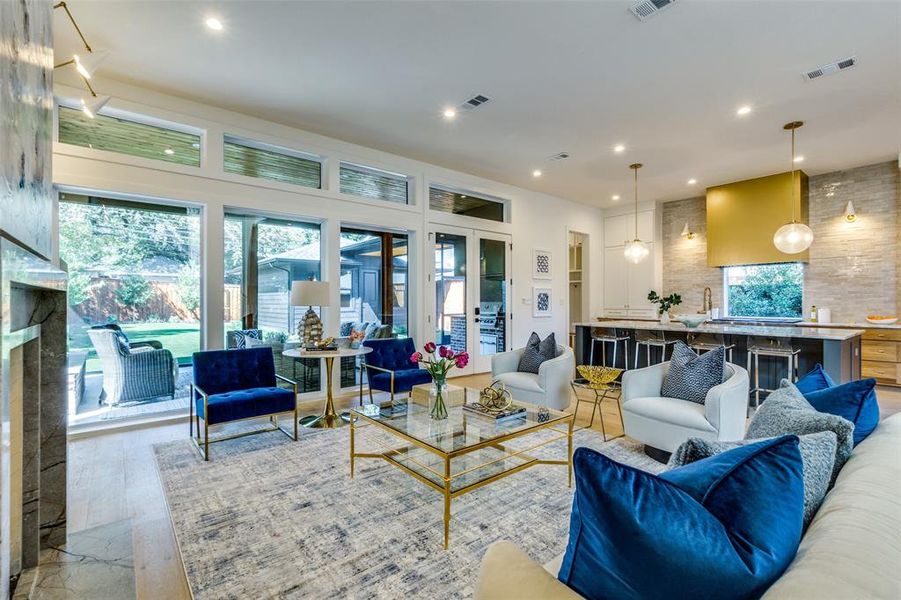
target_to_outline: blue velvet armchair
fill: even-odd
[[[193,356],[193,382],[191,386],[191,436],[205,460],[209,460],[209,443],[277,429],[297,441],[298,435],[297,383],[275,373],[273,354],[269,346],[244,349],[196,352]],[[273,427],[209,440],[209,426],[265,416],[269,417]],[[281,428],[278,424],[277,415],[288,412],[293,413],[293,434]],[[278,379],[293,386],[291,390],[277,387]],[[200,420],[203,420],[203,439],[201,435]],[[194,434],[195,424],[197,428],[196,438]]]
[[[373,390],[390,392],[392,403],[396,393],[411,392],[413,386],[430,382],[432,378],[428,372],[410,361],[410,357],[415,351],[415,345],[412,338],[401,338],[399,339],[376,339],[363,341],[363,345],[372,348],[372,352],[365,355],[362,367],[366,372],[369,383],[369,392],[370,402],[374,401],[372,395]],[[361,377],[360,390],[360,403],[362,404],[363,397]]]

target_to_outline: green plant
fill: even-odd
[[[673,307],[682,303],[681,294],[673,293],[667,296],[660,296],[653,290],[648,293],[647,300],[653,304],[659,304],[658,312],[659,316],[668,311]]]
[[[270,331],[265,334],[264,338],[267,343],[276,343],[283,344],[287,341],[288,337],[288,333],[281,331]]]
[[[199,273],[196,267],[192,266],[188,266],[182,270],[177,279],[176,284],[176,292],[180,301],[185,309],[192,313],[196,313],[200,305],[200,282]]]
[[[120,284],[116,290],[116,297],[119,302],[126,306],[133,308],[146,304],[149,300],[152,294],[152,288],[146,279],[139,275],[126,275],[120,280]]]

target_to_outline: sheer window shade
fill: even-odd
[[[409,180],[406,176],[350,163],[340,163],[340,191],[346,194],[404,204],[408,204],[409,190]]]
[[[305,157],[285,151],[264,147],[226,136],[224,144],[224,170],[230,173],[278,181],[311,188],[321,188],[321,162],[313,157]]]

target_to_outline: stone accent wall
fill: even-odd
[[[831,308],[833,322],[861,321],[869,313],[898,314],[901,289],[901,185],[897,163],[892,161],[810,177],[810,198],[809,223],[816,236],[805,271],[804,311],[806,316],[812,304]],[[662,204],[663,256],[663,293],[677,292],[683,295],[683,311],[693,312],[701,308],[703,287],[708,286],[712,289],[714,307],[723,305],[723,281],[721,269],[708,267],[706,263],[706,203],[704,195]],[[842,216],[848,199],[853,201],[858,217],[856,223],[847,223]],[[679,237],[685,222],[696,235],[692,241]]]

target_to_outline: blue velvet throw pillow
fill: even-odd
[[[840,416],[854,423],[853,440],[855,446],[868,436],[878,426],[879,416],[879,408],[875,392],[876,380],[872,378],[867,378],[803,394],[805,398],[817,411]]]
[[[812,392],[834,387],[837,385],[824,369],[821,364],[817,363],[813,369],[801,377],[794,385],[804,395]]]
[[[797,436],[785,436],[743,446],[655,476],[613,460],[588,448],[578,448],[574,455],[576,483],[567,549],[557,579],[588,599],[712,599],[735,600],[758,598],[783,572],[795,556],[801,537],[803,517],[803,469]]]

